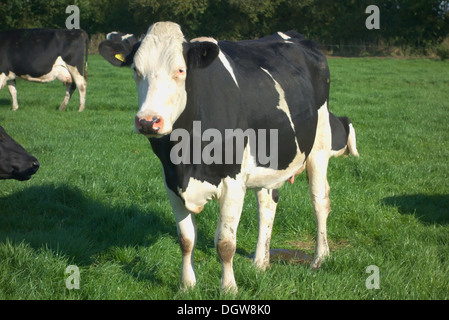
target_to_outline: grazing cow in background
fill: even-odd
[[[57,79],[66,85],[66,95],[58,110],[65,110],[68,103],[74,91],[78,88],[80,96],[79,112],[83,111],[85,107],[85,101],[87,81],[88,37],[87,33],[81,30],[26,29],[18,29],[14,30],[0,31],[0,89],[7,84],[12,98],[12,110],[18,110],[17,92],[15,78],[21,78],[29,81],[45,83]]]
[[[327,171],[329,158],[344,152],[348,146],[350,153],[356,153],[354,131],[351,125],[332,115],[328,109],[330,78],[326,58],[316,45],[296,32],[278,33],[261,39],[234,42],[203,38],[186,41],[179,25],[169,22],[158,22],[150,27],[144,39],[133,47],[109,40],[102,42],[99,49],[103,57],[115,66],[130,66],[133,70],[138,93],[139,109],[135,117],[135,130],[148,137],[154,151],[162,163],[165,185],[175,216],[182,254],[181,287],[195,286],[196,280],[193,264],[193,252],[197,239],[195,217],[210,199],[218,199],[220,206],[219,220],[215,235],[215,244],[223,269],[221,287],[226,290],[237,290],[233,269],[233,259],[236,249],[236,236],[246,190],[254,189],[258,200],[259,222],[259,233],[254,260],[255,265],[263,269],[268,265],[272,225],[278,200],[278,188],[307,167],[311,196],[317,227],[316,247],[312,267],[317,269],[329,253],[327,240],[326,221],[330,210],[329,189]],[[269,146],[271,163],[266,161],[264,146]]]
[[[14,179],[22,181],[30,179],[32,175],[36,173],[39,168],[39,162],[35,157],[31,155],[19,144],[15,141],[5,132],[4,128],[0,126],[0,179]]]

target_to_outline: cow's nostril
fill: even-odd
[[[36,161],[32,163],[32,168],[37,170],[38,168],[39,170],[40,165],[41,164],[37,161]]]
[[[135,121],[135,127],[138,132],[144,134],[149,134],[149,135],[158,133],[162,128],[163,126],[164,121],[162,117],[158,115],[152,115],[154,116],[150,116],[139,118],[141,117],[136,116]]]

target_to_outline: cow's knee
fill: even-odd
[[[181,250],[183,256],[190,255],[192,252],[194,248],[194,243],[195,241],[193,237],[185,234],[179,234],[178,238]]]
[[[317,190],[311,190],[310,195],[314,210],[316,214],[319,214],[324,216],[327,217],[331,210],[330,193],[330,188],[328,183],[326,179],[323,188],[316,193],[313,192]]]
[[[219,240],[216,245],[216,249],[219,257],[222,262],[225,263],[231,263],[236,250],[236,246],[234,242],[232,240],[226,239],[224,240]]]
[[[233,259],[236,249],[236,241],[230,238],[224,238],[226,239],[221,239],[216,242],[216,248],[217,252],[222,264],[222,276],[220,286],[222,291],[229,293],[235,293],[238,291],[237,286],[234,275],[233,268]]]
[[[181,285],[181,289],[184,290],[194,287],[196,283],[196,279],[193,262],[193,253],[195,245],[195,236],[186,234],[180,233],[178,237],[182,255],[182,263],[181,280],[180,278]]]

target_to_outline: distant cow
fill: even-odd
[[[31,155],[19,144],[15,141],[5,132],[4,128],[0,126],[0,179],[14,179],[22,181],[30,179],[32,175],[36,173],[39,168],[39,162],[35,157]]]
[[[79,112],[83,111],[85,107],[85,101],[87,81],[88,37],[86,32],[82,30],[25,29],[0,31],[0,89],[7,84],[12,98],[12,110],[18,110],[17,93],[15,79],[20,78],[30,81],[44,83],[57,79],[66,85],[66,95],[58,110],[65,110],[68,103],[74,91],[78,88],[80,96]]]
[[[133,69],[138,95],[139,109],[135,117],[135,130],[149,138],[153,150],[162,163],[166,189],[174,211],[182,254],[181,287],[195,286],[196,280],[193,264],[193,252],[197,239],[195,217],[210,199],[218,199],[220,206],[218,224],[215,235],[215,246],[223,267],[221,288],[233,290],[237,288],[233,271],[233,259],[236,249],[236,235],[246,190],[254,188],[258,200],[259,222],[259,233],[254,260],[255,265],[263,269],[268,265],[271,234],[278,198],[278,189],[287,181],[293,182],[294,176],[307,168],[311,196],[317,228],[317,242],[312,267],[318,268],[329,253],[326,222],[330,209],[329,190],[327,171],[329,158],[348,151],[357,156],[354,129],[347,118],[337,118],[328,110],[330,77],[326,58],[316,45],[296,32],[278,33],[261,39],[234,42],[203,38],[186,41],[179,25],[169,22],[159,22],[150,27],[144,39],[134,46],[108,40],[101,43],[99,50],[103,57],[115,66],[129,66]],[[267,149],[272,161],[266,161]]]

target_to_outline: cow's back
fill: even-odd
[[[279,169],[286,169],[296,156],[297,145],[306,158],[314,144],[318,116],[316,111],[327,102],[329,91],[329,71],[325,57],[316,45],[295,32],[282,34],[289,39],[285,39],[277,34],[256,40],[248,40],[236,42],[220,41],[218,43],[224,58],[218,59],[206,69],[191,70],[186,86],[188,94],[188,112],[183,115],[180,122],[184,126],[189,120],[202,120],[203,129],[214,128],[222,131],[227,128],[254,129],[265,129],[267,133],[272,129],[278,130],[278,136],[282,138],[282,148],[279,148]],[[184,115],[189,115],[190,119],[182,120]],[[224,66],[224,59],[229,67]]]
[[[52,68],[59,55],[65,62],[78,68],[80,73],[83,73],[83,65],[85,49],[88,37],[84,30],[32,29],[14,29],[0,32],[0,73],[10,71],[16,74],[17,76],[28,75],[32,77],[38,77],[49,72]],[[79,50],[81,54],[73,54]]]

